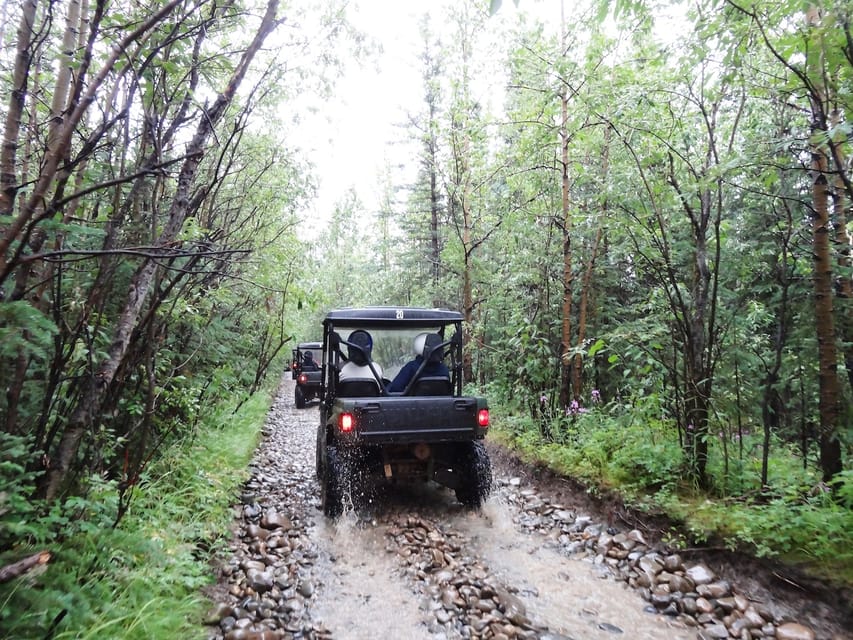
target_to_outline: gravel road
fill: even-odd
[[[274,640],[297,638],[452,640],[460,638],[609,640],[755,638],[840,640],[851,637],[831,622],[825,604],[805,609],[758,591],[748,591],[720,575],[707,562],[688,561],[647,541],[643,532],[567,501],[562,504],[531,474],[499,455],[492,455],[495,489],[481,512],[464,510],[450,491],[437,486],[397,488],[382,493],[370,507],[329,522],[321,513],[314,464],[315,438],[319,418],[316,402],[301,410],[294,408],[292,381],[284,378],[235,513],[235,534],[230,555],[219,568],[220,582],[206,594],[215,602],[206,621],[210,640]]]

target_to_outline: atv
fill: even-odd
[[[489,412],[486,398],[462,395],[462,314],[444,309],[369,307],[332,310],[323,320],[322,375],[320,394],[320,421],[316,442],[316,471],[320,486],[323,512],[330,517],[338,517],[347,506],[357,507],[369,500],[378,486],[390,483],[434,482],[454,490],[457,500],[468,508],[479,508],[490,493],[492,482],[490,461],[483,443],[489,426]]]
[[[301,342],[292,350],[291,371],[292,377],[296,382],[294,390],[294,403],[296,408],[301,409],[305,407],[309,401],[319,397],[321,389],[321,381],[322,373],[320,364],[314,360],[316,355],[321,353],[322,347],[322,342]]]

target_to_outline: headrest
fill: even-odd
[[[368,364],[371,355],[372,347],[372,338],[367,331],[358,329],[352,332],[347,339],[348,345],[348,359],[355,364],[359,366],[363,366]]]
[[[443,356],[442,349],[436,347],[444,342],[439,334],[431,333],[430,334],[426,334],[422,354],[424,358],[433,363],[441,361]]]

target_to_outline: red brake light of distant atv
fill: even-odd
[[[478,427],[488,427],[490,422],[489,409],[481,409],[478,412],[477,417]]]
[[[298,382],[302,384],[306,383],[308,379],[308,375],[303,373],[298,376]]]
[[[292,370],[296,370],[298,366],[296,361],[295,363],[295,361],[291,363],[291,368]]]
[[[344,433],[349,433],[354,429],[355,423],[355,419],[353,413],[340,413],[338,420],[338,426],[340,431]]]

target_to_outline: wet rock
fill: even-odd
[[[716,624],[710,625],[699,632],[698,637],[701,640],[724,640],[729,638],[729,630],[722,624],[718,623]]]
[[[271,630],[255,631],[244,629],[236,629],[225,635],[225,640],[282,640],[282,632]]]
[[[292,528],[292,522],[288,517],[280,513],[274,509],[269,509],[264,515],[261,520],[261,527],[272,530],[277,529],[283,529],[288,530]]]
[[[709,614],[713,612],[715,607],[711,601],[704,597],[700,597],[695,600],[697,611],[701,613]]]
[[[256,539],[264,541],[269,537],[271,531],[255,524],[251,524],[246,527],[246,537],[252,539]]]
[[[765,624],[765,619],[754,607],[748,607],[744,613],[743,621],[744,619],[749,629],[761,628]]]
[[[721,597],[716,600],[716,605],[720,607],[726,612],[730,612],[736,609],[735,599],[731,597]]]
[[[574,512],[564,509],[555,510],[552,514],[552,517],[559,523],[563,523],[570,524],[575,521],[575,516]]]
[[[669,579],[670,590],[674,592],[687,593],[694,591],[695,586],[693,582],[689,577],[678,575],[674,575]]]
[[[204,625],[218,625],[225,618],[232,615],[234,612],[234,608],[230,605],[226,603],[216,603],[214,607],[207,614],[204,619]]]
[[[266,564],[260,560],[250,559],[245,559],[240,565],[243,570],[247,573],[251,571],[261,572],[266,569]]]
[[[449,622],[452,618],[452,614],[445,609],[441,608],[435,611],[435,616],[439,623],[443,624]]]
[[[776,627],[776,640],[815,640],[815,634],[811,629],[801,624],[793,622],[787,622]]]
[[[729,626],[731,634],[735,637],[740,637],[744,631],[748,631],[750,629],[755,628],[746,617],[742,617],[733,621]]]
[[[701,596],[711,599],[716,599],[728,596],[731,592],[731,588],[729,583],[725,581],[720,581],[708,584],[697,583],[696,592]]]
[[[273,579],[272,575],[264,571],[257,571],[253,570],[248,572],[246,578],[248,586],[255,591],[259,593],[263,593],[270,590],[273,585]]]
[[[668,605],[672,600],[672,596],[668,589],[668,585],[659,585],[650,593],[650,602],[660,609]]]
[[[697,585],[705,585],[711,583],[717,576],[706,565],[700,563],[687,569],[686,574]]]
[[[627,535],[630,540],[636,543],[645,546],[649,546],[642,532],[636,529],[632,529]]]
[[[640,559],[638,565],[641,570],[647,574],[655,576],[664,570],[664,565],[659,558],[653,555],[648,555]]]
[[[689,597],[684,597],[679,602],[680,608],[683,613],[690,616],[694,616],[698,610],[697,603],[696,599]]]
[[[672,573],[678,572],[684,570],[683,561],[680,555],[676,554],[672,554],[664,557],[663,562],[665,570]]]
[[[474,605],[475,609],[484,613],[491,613],[495,611],[497,607],[497,605],[493,600],[489,599],[481,599],[476,601]]]
[[[516,625],[522,625],[529,622],[526,613],[526,607],[520,599],[507,591],[502,590],[498,595],[500,607],[508,619]]]
[[[297,590],[298,593],[305,598],[309,598],[313,596],[314,590],[314,586],[312,580],[304,580],[299,583]]]

